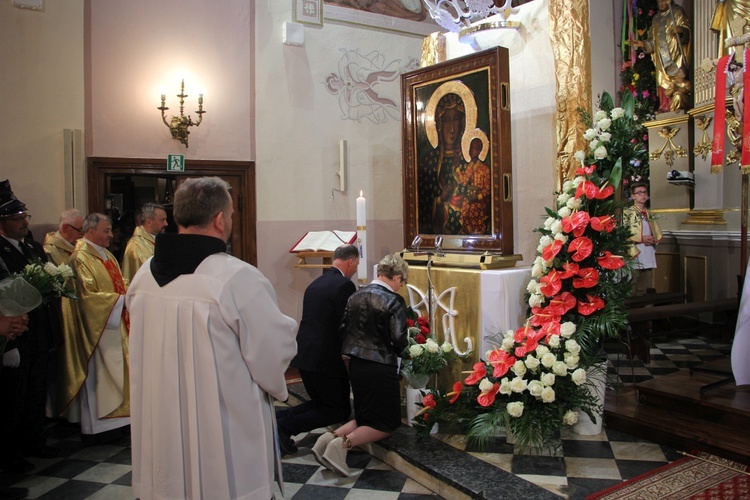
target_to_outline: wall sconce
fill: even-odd
[[[184,99],[189,96],[184,93],[184,78],[181,83],[181,90],[177,97],[180,98],[180,116],[172,116],[171,123],[167,122],[165,111],[169,109],[165,105],[166,95],[161,93],[161,106],[156,109],[161,110],[162,119],[165,125],[170,129],[173,139],[177,139],[188,148],[188,138],[189,132],[188,128],[194,125],[197,127],[201,124],[203,114],[207,112],[203,110],[203,94],[199,94],[198,99],[198,109],[195,113],[199,115],[197,121],[193,122],[190,116],[184,116]]]

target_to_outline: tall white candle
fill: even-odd
[[[360,195],[356,201],[357,235],[357,242],[360,252],[360,260],[358,268],[358,280],[361,285],[367,283],[367,264],[366,241],[366,201],[361,190]]]

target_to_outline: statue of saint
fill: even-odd
[[[630,40],[632,46],[643,49],[652,56],[656,70],[656,76],[660,100],[659,112],[686,110],[690,105],[689,98],[692,92],[692,85],[688,79],[689,71],[691,36],[691,29],[690,22],[682,6],[672,4],[672,0],[658,0],[659,11],[653,18],[649,33],[649,37],[646,41]]]

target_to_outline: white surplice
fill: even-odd
[[[192,274],[183,275],[161,288],[154,280],[148,260],[134,279],[126,295],[131,321],[130,339],[131,421],[134,496],[144,499],[204,498],[271,499],[277,449],[275,444],[274,411],[270,395],[282,401],[288,397],[283,373],[296,353],[296,322],[279,311],[273,287],[256,268],[224,253],[208,256]]]

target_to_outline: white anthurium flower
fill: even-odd
[[[566,376],[568,372],[568,368],[566,364],[562,361],[555,361],[552,366],[552,371],[555,375],[560,376]]]
[[[479,389],[483,392],[487,392],[492,389],[494,384],[487,378],[485,378],[487,377],[483,378],[479,385]]]
[[[538,357],[540,358],[550,352],[549,348],[547,346],[540,344],[536,349],[535,351]]]
[[[576,330],[576,325],[572,322],[565,322],[561,324],[561,330],[560,328],[561,336],[564,338],[570,338]]]
[[[603,118],[597,122],[596,125],[597,128],[602,131],[605,131],[609,129],[611,125],[611,119],[607,118]]]
[[[499,391],[501,394],[508,395],[512,394],[512,392],[510,380],[508,377],[504,377],[500,382],[500,386]]]
[[[596,111],[593,118],[593,122],[597,123],[598,122],[607,117],[607,113],[606,112],[602,110],[597,110],[599,111]]]
[[[510,385],[512,392],[516,393],[520,393],[524,392],[527,388],[528,382],[519,376],[511,380]]]
[[[555,401],[556,396],[555,392],[553,388],[549,386],[545,387],[544,387],[541,394],[541,398],[544,403],[551,403]]]
[[[554,385],[556,378],[555,374],[551,373],[543,373],[540,378],[540,380],[544,386],[550,386]]]
[[[525,374],[527,370],[525,365],[523,361],[521,360],[517,360],[514,364],[511,369],[518,377],[523,377]]]
[[[579,418],[578,412],[576,412],[572,410],[568,410],[564,415],[563,417],[563,421],[564,425],[572,425],[578,422],[578,416]]]
[[[592,128],[589,128],[584,132],[583,137],[586,141],[590,142],[596,138],[597,134],[596,130]]]
[[[610,113],[610,115],[612,120],[616,120],[624,116],[625,112],[624,108],[618,107],[614,107]]]
[[[578,368],[571,374],[571,378],[575,384],[580,386],[581,385],[586,382],[586,371],[582,368]]]
[[[581,348],[577,341],[573,339],[569,339],[565,341],[565,349],[569,352],[573,354],[577,354],[580,352]]]
[[[544,385],[538,380],[534,380],[528,383],[528,390],[531,395],[535,397],[540,397],[543,389],[544,389]]]
[[[542,354],[541,361],[542,365],[547,368],[551,368],[557,360],[556,354],[549,352],[543,355]]]
[[[540,363],[539,359],[532,355],[528,355],[524,360],[524,363],[526,367],[530,370],[534,371],[539,367]]]
[[[606,158],[608,153],[606,148],[604,146],[600,146],[594,150],[594,157],[598,160]]]
[[[413,358],[418,357],[423,353],[423,349],[421,345],[417,344],[416,344],[409,347],[409,355]]]
[[[583,150],[579,150],[574,153],[574,159],[580,163],[583,164],[585,157],[586,156],[584,151]]]
[[[522,402],[511,402],[507,404],[506,409],[508,413],[511,417],[517,418],[522,416],[524,410],[524,406]]]
[[[571,210],[566,206],[561,208],[557,212],[559,216],[564,218],[569,216],[571,214]]]

